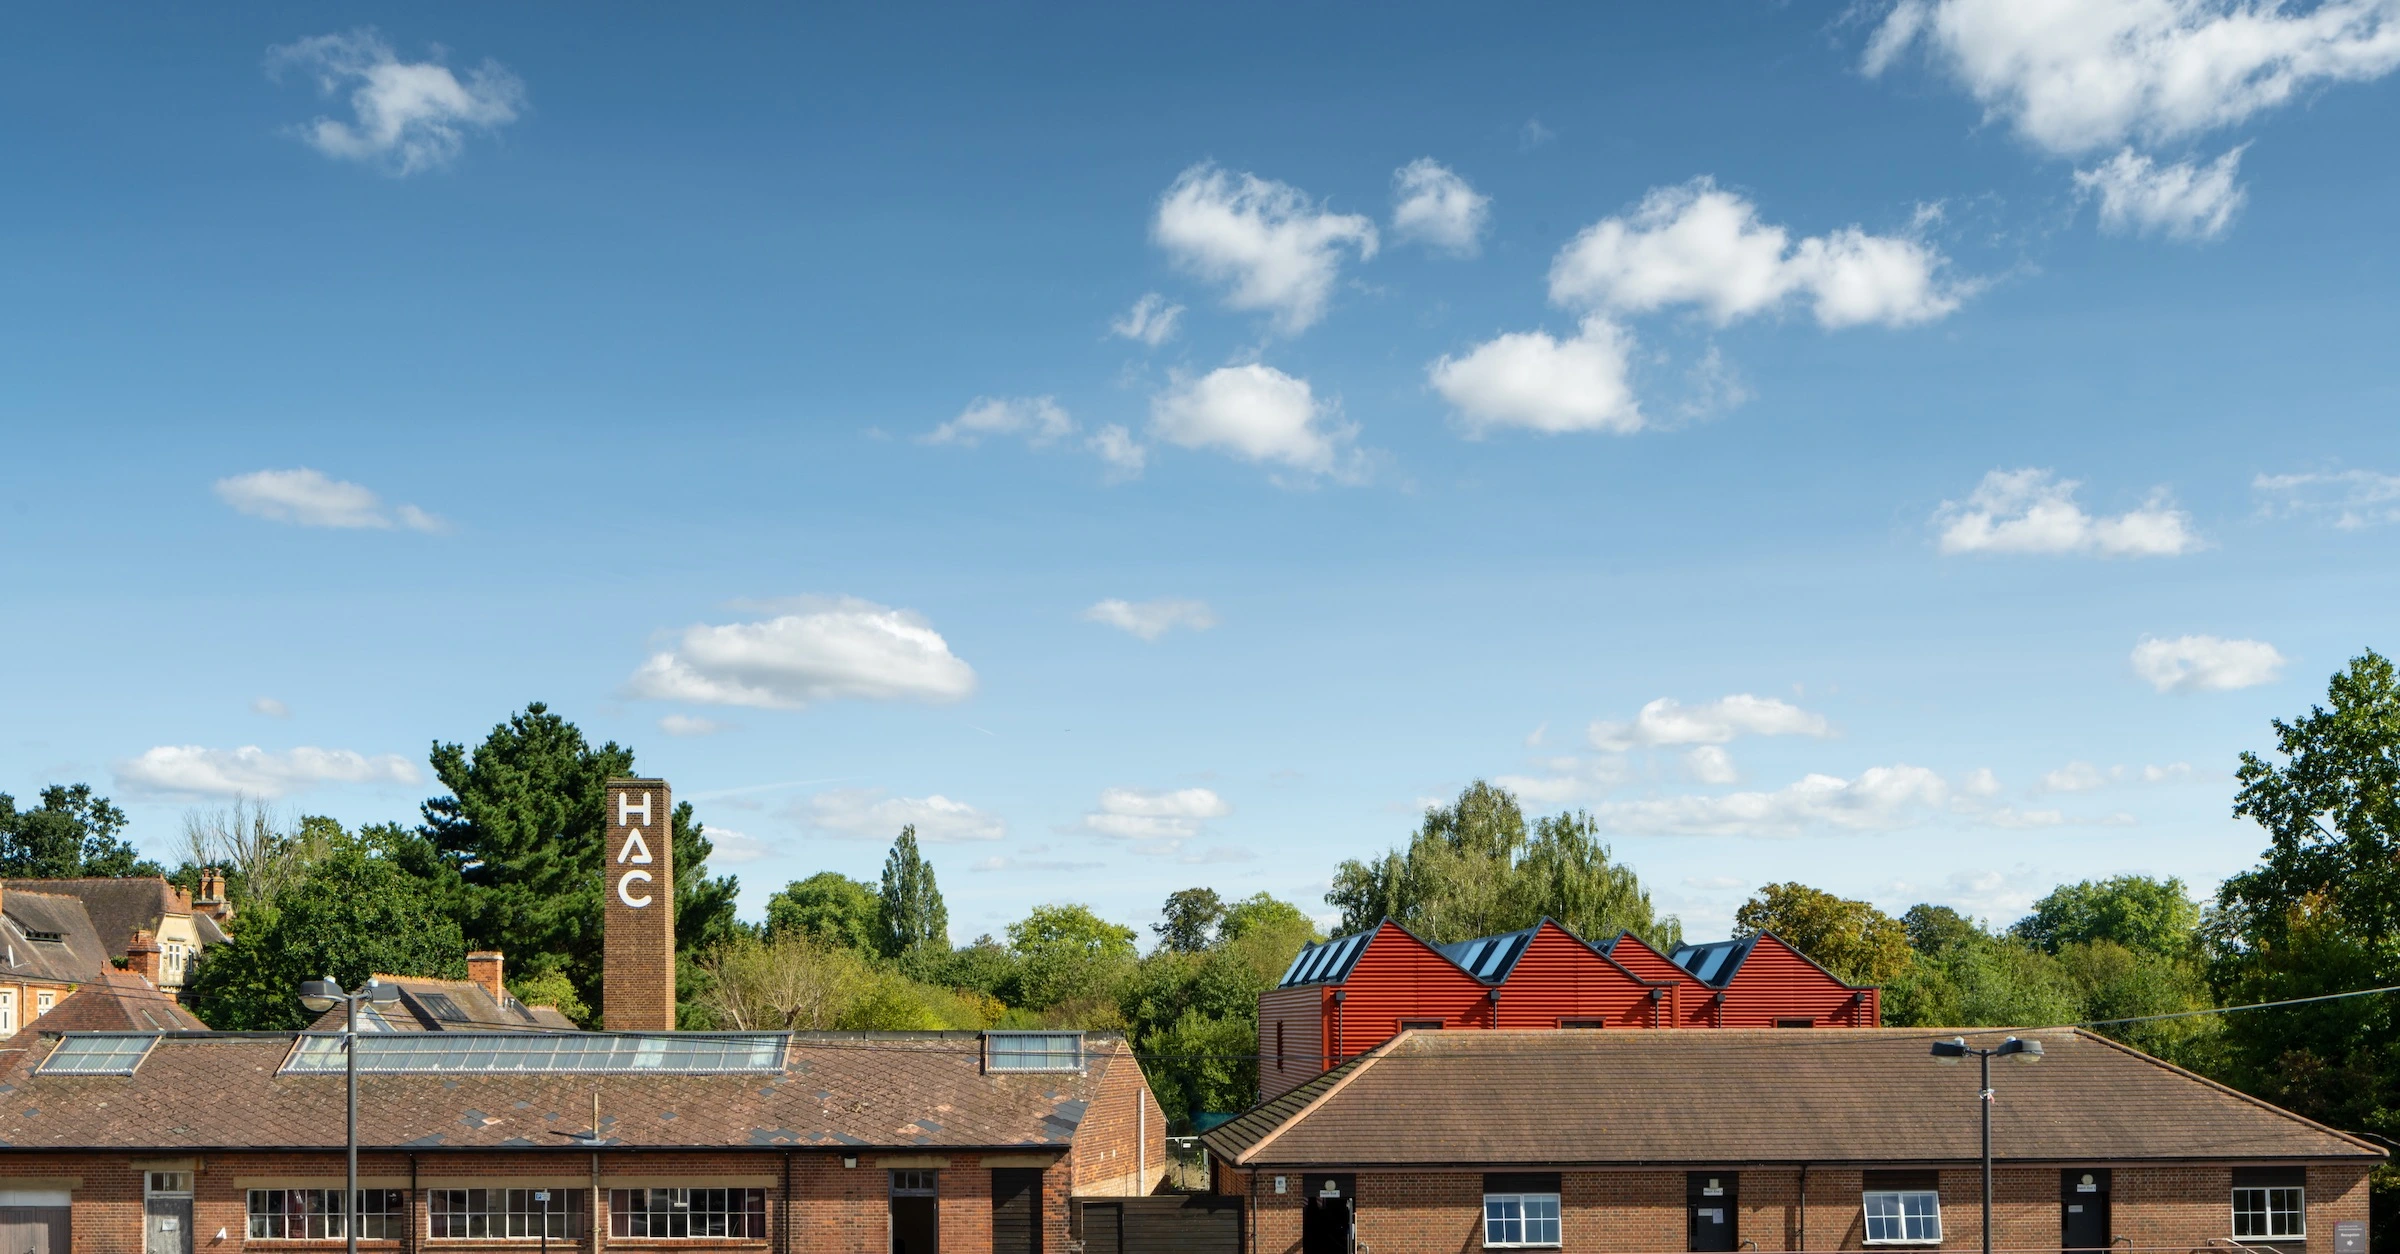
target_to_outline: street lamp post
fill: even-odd
[[[2041,1042],[2011,1036],[1994,1048],[1971,1048],[1962,1036],[1934,1042],[1930,1052],[1939,1062],[1954,1063],[1970,1055],[1978,1057],[1981,1070],[1979,1101],[1981,1112],[1982,1254],[1993,1254],[1992,1221],[1993,1170],[1991,1143],[1991,1115],[1994,1096],[1990,1075],[1990,1063],[1993,1056],[2016,1057],[2027,1063],[2037,1062],[2044,1056]]]
[[[355,992],[345,992],[336,981],[328,978],[303,982],[298,994],[303,1007],[320,1014],[338,1004],[345,1005],[345,1028],[341,1035],[345,1060],[346,1092],[346,1190],[344,1198],[343,1222],[347,1254],[357,1254],[359,1218],[358,1159],[358,1102],[356,1040],[358,1035],[358,1006],[363,1002],[390,1004],[398,1000],[399,988],[372,978]]]

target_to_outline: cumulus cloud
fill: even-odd
[[[653,654],[627,682],[633,697],[705,704],[792,709],[832,699],[951,701],[962,699],[975,689],[975,674],[921,615],[853,598],[803,599],[789,612],[761,621],[687,627],[673,648]]]
[[[713,822],[707,825],[706,834],[712,845],[710,856],[712,861],[740,864],[761,860],[774,851],[768,842],[756,836],[724,827]]]
[[[807,827],[838,836],[883,840],[895,837],[903,827],[914,826],[921,843],[959,843],[998,840],[1007,834],[1004,820],[976,807],[936,794],[923,797],[890,796],[878,789],[839,789],[815,794],[798,805],[796,817]]]
[[[1231,806],[1214,791],[1204,788],[1152,790],[1112,787],[1101,792],[1096,808],[1082,818],[1085,828],[1103,836],[1131,841],[1136,852],[1157,855],[1180,854],[1183,842],[1201,834],[1207,821],[1231,814]]]
[[[315,36],[269,50],[268,63],[271,74],[294,68],[314,78],[326,98],[346,90],[354,118],[348,121],[319,116],[295,133],[323,155],[370,165],[400,177],[447,165],[461,153],[469,133],[488,133],[517,119],[526,99],[522,82],[489,58],[462,77],[437,61],[403,62],[375,29],[361,29],[347,33]]]
[[[1110,331],[1117,336],[1156,347],[1173,338],[1185,306],[1170,303],[1160,293],[1152,292],[1144,295],[1123,315],[1111,322]]]
[[[1693,748],[1684,755],[1685,772],[1696,782],[1712,785],[1729,785],[1739,782],[1739,773],[1729,753],[1719,745],[1703,744]]]
[[[1830,723],[1822,716],[1777,699],[1739,693],[1711,702],[1688,706],[1666,697],[1645,704],[1632,722],[1595,721],[1587,732],[1594,747],[1617,753],[1640,746],[1711,745],[1726,743],[1742,735],[1828,737],[1834,733]]]
[[[1356,474],[1355,426],[1342,421],[1334,403],[1317,400],[1308,382],[1261,364],[1222,367],[1195,379],[1182,379],[1152,400],[1151,434],[1181,448],[1220,450],[1253,462],[1271,463],[1309,474],[1343,476]]]
[[[2131,652],[2131,663],[2137,675],[2160,692],[2233,690],[2265,684],[2277,679],[2287,659],[2268,642],[2244,639],[2227,639],[2206,635],[2189,635],[2168,639],[2144,637]]]
[[[1641,429],[1645,421],[1628,379],[1631,336],[1609,319],[1596,315],[1585,319],[1577,336],[1561,341],[1542,331],[1504,334],[1476,346],[1460,357],[1444,356],[1427,369],[1431,385],[1455,409],[1470,431],[1479,434],[1496,427],[1516,427],[1548,434],[1582,431],[1628,433]]]
[[[1682,185],[1653,189],[1628,217],[1608,217],[1580,232],[1554,259],[1549,278],[1551,300],[1561,305],[1642,313],[1681,305],[1696,306],[1721,326],[1802,301],[1827,330],[1867,324],[1902,326],[1932,321],[1955,310],[1970,288],[1945,278],[1948,260],[1920,239],[1869,234],[1855,226],[1794,242],[1786,228],[1761,222],[1751,202],[1703,177]]]
[[[1196,631],[1211,629],[1218,621],[1213,611],[1204,601],[1166,598],[1135,602],[1112,598],[1097,602],[1082,613],[1083,619],[1118,628],[1147,641],[1154,641],[1176,626]]]
[[[1109,424],[1101,427],[1087,440],[1087,448],[1107,466],[1106,478],[1113,483],[1141,476],[1146,464],[1147,452],[1126,427],[1118,424]]]
[[[1179,266],[1203,279],[1223,285],[1228,307],[1271,314],[1279,331],[1296,335],[1322,318],[1346,254],[1371,259],[1379,244],[1373,222],[1363,215],[1331,213],[1295,187],[1246,173],[1235,174],[1205,162],[1185,170],[1162,196],[1153,225],[1153,238]]]
[[[1605,804],[1594,812],[1604,825],[1616,830],[1662,835],[1788,835],[1819,826],[1861,831],[1904,827],[1932,815],[1949,800],[1952,791],[1938,773],[1925,768],[1899,764],[1868,769],[1851,779],[1815,773],[1774,792],[1738,792],[1719,795],[1684,795]]]
[[[2190,242],[2219,238],[2228,228],[2247,195],[2235,178],[2243,148],[2238,146],[2211,163],[2159,163],[2128,148],[2096,167],[2075,171],[2075,183],[2084,194],[2098,197],[2101,228],[2114,233],[2161,234]]]
[[[262,470],[217,480],[213,486],[218,498],[241,514],[299,526],[344,529],[391,529],[396,526],[428,533],[444,530],[444,521],[410,504],[388,510],[377,493],[361,485],[332,478],[319,471],[304,467],[286,470]]]
[[[2400,476],[2362,470],[2257,475],[2251,486],[2269,515],[2329,517],[2337,528],[2348,530],[2400,521]]]
[[[682,714],[669,714],[657,720],[660,730],[668,735],[678,737],[693,737],[711,735],[727,729],[728,725],[715,720]]]
[[[1435,251],[1461,257],[1472,257],[1480,251],[1480,240],[1488,222],[1490,201],[1462,177],[1430,158],[1421,158],[1395,170],[1392,233],[1402,239],[1421,243]]]
[[[1027,398],[1001,398],[979,397],[955,418],[936,427],[919,439],[928,444],[957,444],[971,448],[988,436],[1016,436],[1039,448],[1073,433],[1075,425],[1068,413],[1049,396]]]
[[[121,788],[141,794],[188,797],[223,797],[248,796],[272,799],[328,784],[416,784],[420,776],[414,762],[398,755],[366,755],[354,751],[301,747],[278,753],[252,745],[229,750],[183,745],[153,747],[135,758],[116,763],[115,774]]]
[[[290,718],[290,710],[286,703],[271,697],[259,697],[252,702],[251,709],[253,713],[275,718]]]
[[[2051,469],[2025,468],[1987,473],[1965,502],[1945,501],[1933,516],[1942,553],[2078,554],[2117,557],[2179,556],[2203,547],[2189,515],[2175,507],[2164,492],[2156,493],[2141,507],[2113,517],[2088,514],[2074,499],[2079,482],[2059,479]]]
[[[2191,772],[2190,764],[2181,762],[2162,765],[2153,764],[2134,768],[2119,764],[2104,769],[2089,762],[2077,760],[2044,774],[2040,780],[2043,791],[2071,793],[2089,792],[2113,785],[2129,783],[2158,784],[2188,777]]]
[[[1993,119],[2004,120],[2026,141],[2053,154],[2077,155],[2139,141],[2158,143],[2190,139],[2286,103],[2311,85],[2375,79],[2400,66],[2400,11],[2387,0],[2330,0],[2307,6],[2240,0],[2074,0],[2070,3],[2029,3],[2024,0],[1904,0],[1892,8],[1868,43],[1863,64],[1868,74],[1879,74],[1912,48],[1922,48],[1936,67],[1960,83]]]

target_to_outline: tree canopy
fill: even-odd
[[[1206,949],[1225,913],[1225,906],[1219,894],[1212,888],[1196,887],[1177,891],[1169,895],[1162,910],[1162,921],[1152,927],[1160,949],[1177,952],[1194,953]]]
[[[158,864],[142,859],[132,846],[116,836],[127,824],[125,812],[84,783],[45,786],[39,794],[39,806],[20,810],[12,796],[0,792],[0,876],[11,878],[60,878],[162,875]]]
[[[904,826],[888,854],[882,874],[876,926],[879,947],[887,956],[900,957],[949,950],[948,914],[936,882],[934,871],[919,852],[914,825]]]
[[[2160,955],[2177,956],[2189,951],[2202,914],[2180,879],[2124,875],[2112,878],[2061,885],[2037,902],[2031,914],[2016,924],[2013,932],[2029,944],[2052,954],[2069,945],[2104,941]]]
[[[1738,935],[1771,932],[1850,984],[1881,985],[1908,969],[1912,952],[1907,927],[1867,902],[1846,899],[1799,883],[1786,883],[1763,886],[1733,917]]]
[[[1343,933],[1363,930],[1388,917],[1435,944],[1524,928],[1547,916],[1578,935],[1598,941],[1626,930],[1667,951],[1681,943],[1681,924],[1672,916],[1659,916],[1632,869],[1614,861],[1588,813],[1564,813],[1527,822],[1516,796],[1480,779],[1470,784],[1451,805],[1428,809],[1408,844],[1373,861],[1347,860],[1337,870],[1325,901],[1341,910]]]
[[[880,897],[876,886],[828,870],[792,883],[769,898],[764,911],[767,937],[804,936],[841,948],[871,952],[878,948]]]

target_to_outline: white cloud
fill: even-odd
[[[1726,891],[1744,888],[1748,885],[1747,881],[1735,876],[1710,876],[1706,877],[1686,877],[1683,881],[1683,887],[1697,891]]]
[[[1111,322],[1110,331],[1116,335],[1154,348],[1174,337],[1184,306],[1170,303],[1160,293],[1152,292],[1144,295],[1123,315]]]
[[[1102,460],[1108,469],[1105,477],[1113,483],[1141,476],[1146,464],[1147,451],[1132,436],[1125,426],[1109,423],[1098,429],[1087,441],[1087,448]]]
[[[1152,400],[1151,432],[1154,436],[1187,449],[1216,448],[1251,461],[1274,463],[1313,475],[1356,473],[1355,426],[1342,422],[1334,403],[1317,401],[1308,382],[1265,365],[1224,366],[1196,379],[1181,379]]]
[[[320,116],[296,133],[324,155],[366,163],[400,177],[446,165],[458,156],[470,131],[489,132],[516,120],[526,98],[522,82],[489,58],[462,78],[437,61],[403,62],[375,30],[361,29],[349,33],[315,36],[269,49],[270,72],[293,66],[315,77],[322,93],[329,97],[347,87],[354,119],[348,122]]]
[[[2154,785],[2189,777],[2192,769],[2188,763],[2150,764],[2136,769],[2120,764],[2103,769],[2091,763],[2077,760],[2044,774],[2040,785],[2044,791],[2073,793],[2093,791],[2113,785],[2132,783]]]
[[[1729,785],[1739,782],[1740,775],[1728,752],[1718,745],[1702,744],[1688,751],[1684,756],[1685,771],[1695,782],[1711,785]]]
[[[2329,0],[2306,7],[2258,0],[1902,0],[1886,17],[1867,46],[1864,69],[1879,74],[1908,49],[1922,45],[1935,65],[1967,88],[1991,118],[2004,120],[2034,146],[2062,156],[2086,153],[2138,140],[2156,143],[2189,139],[2286,103],[2312,84],[2370,80],[2400,67],[2400,10],[2387,0]]]
[[[687,627],[674,648],[654,654],[629,680],[628,691],[634,697],[708,704],[789,709],[831,699],[954,701],[974,691],[975,675],[921,615],[852,598],[801,601],[793,611],[764,621]]]
[[[1777,699],[1738,694],[1689,707],[1668,697],[1646,703],[1631,723],[1598,721],[1591,724],[1588,735],[1594,747],[1609,751],[1623,751],[1637,746],[1723,744],[1743,735],[1828,737],[1834,733],[1830,723],[1822,716]]]
[[[1204,279],[1225,285],[1228,307],[1272,314],[1279,329],[1290,335],[1304,330],[1323,316],[1346,252],[1355,251],[1361,259],[1372,258],[1378,247],[1374,223],[1363,215],[1330,213],[1292,186],[1204,163],[1187,169],[1161,197],[1152,236],[1177,264]]]
[[[1971,771],[1961,786],[1961,791],[1970,797],[1985,798],[1995,796],[2002,791],[2002,786],[1996,774],[1988,766]]]
[[[1684,795],[1602,805],[1594,812],[1604,825],[1617,830],[1654,834],[1709,835],[1787,835],[1818,826],[1870,831],[1903,827],[1926,818],[1950,799],[1950,787],[1935,771],[1901,764],[1867,769],[1851,780],[1815,773],[1774,792],[1741,792],[1719,795]]]
[[[1488,223],[1490,199],[1472,188],[1464,178],[1430,158],[1421,158],[1395,171],[1392,231],[1396,237],[1419,242],[1436,251],[1462,257],[1472,257],[1480,251],[1480,239]]]
[[[1576,338],[1561,341],[1542,331],[1507,333],[1474,347],[1462,357],[1444,356],[1427,369],[1431,385],[1457,410],[1471,432],[1479,434],[1495,427],[1518,427],[1548,434],[1593,430],[1626,434],[1641,429],[1645,421],[1627,377],[1631,336],[1609,319],[1596,315],[1586,318]]]
[[[1181,627],[1196,631],[1211,629],[1219,621],[1207,603],[1198,600],[1163,598],[1138,603],[1117,599],[1105,599],[1086,609],[1081,616],[1086,620],[1116,627],[1147,641],[1154,641],[1171,629]]]
[[[1604,754],[1590,757],[1563,755],[1538,758],[1533,762],[1541,774],[1508,774],[1497,776],[1492,782],[1526,801],[1544,805],[1555,805],[1605,793],[1628,782],[1634,776],[1631,767],[1620,754]],[[1436,799],[1431,805],[1447,804],[1446,800]]]
[[[808,827],[839,836],[883,840],[894,839],[903,827],[914,825],[919,841],[930,843],[958,843],[997,840],[1006,836],[1006,823],[1000,818],[971,805],[936,794],[918,798],[890,796],[877,789],[839,789],[813,795],[796,807],[796,817]]]
[[[2188,635],[2170,639],[2144,637],[2132,651],[2131,662],[2136,674],[2160,692],[2233,690],[2260,685],[2276,680],[2286,660],[2275,647],[2263,641],[2240,639],[2232,640],[2206,635]]]
[[[2142,507],[2111,517],[2090,515],[2073,500],[2079,482],[2059,479],[2051,469],[2028,468],[1987,473],[1965,503],[1945,501],[1933,516],[1943,553],[2083,554],[2105,556],[2177,556],[2203,547],[2189,515],[2175,507],[2163,491],[2152,495]]]
[[[2160,164],[2127,148],[2094,168],[2075,171],[2076,186],[2087,195],[2098,195],[2101,228],[2114,233],[2160,233],[2179,240],[2211,240],[2223,235],[2244,202],[2247,192],[2235,179],[2243,148],[2238,146],[2206,165],[2190,162]]]
[[[1944,279],[1948,259],[1918,239],[1868,234],[1856,226],[1793,242],[1786,228],[1761,223],[1751,202],[1703,177],[1682,185],[1652,189],[1629,217],[1608,217],[1580,232],[1554,259],[1549,278],[1551,300],[1565,306],[1643,313],[1677,305],[1698,306],[1720,325],[1777,309],[1790,299],[1806,301],[1819,324],[1829,330],[1871,323],[1900,327],[1935,320],[1955,310],[1971,288]]]
[[[1556,132],[1542,123],[1538,118],[1527,119],[1519,131],[1518,146],[1519,152],[1530,152],[1549,143],[1557,137]]]
[[[2268,514],[2333,516],[2335,527],[2346,530],[2400,521],[2400,475],[2358,470],[2256,476],[2252,485]]]
[[[766,840],[745,833],[711,823],[706,825],[706,837],[711,843],[710,859],[714,862],[738,864],[759,861],[776,851]]]
[[[376,493],[360,484],[334,479],[316,470],[306,467],[286,470],[262,470],[217,480],[213,486],[218,497],[241,514],[299,526],[344,529],[392,529],[395,525],[422,532],[438,532],[446,526],[442,520],[409,504],[388,511]]]
[[[253,713],[275,718],[290,718],[290,711],[286,703],[271,697],[259,697],[252,702],[251,709]]]
[[[1211,789],[1197,787],[1173,790],[1106,789],[1100,794],[1096,809],[1084,815],[1083,824],[1088,829],[1103,836],[1133,841],[1136,852],[1160,855],[1179,854],[1183,842],[1202,833],[1208,820],[1231,814],[1231,806]]]
[[[957,444],[971,448],[986,436],[1019,436],[1037,448],[1074,433],[1075,425],[1068,413],[1049,396],[1026,398],[979,397],[955,418],[938,426],[919,439],[926,444]]]
[[[692,737],[711,735],[726,730],[728,725],[718,721],[705,718],[680,714],[669,714],[657,720],[660,730],[669,736]]]
[[[153,747],[134,759],[118,762],[114,771],[121,787],[147,794],[204,797],[249,796],[272,799],[326,784],[415,784],[420,776],[414,762],[397,755],[365,755],[354,751],[301,747],[274,753],[252,745],[234,749],[212,749],[194,745]]]

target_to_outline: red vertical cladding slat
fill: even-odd
[[[1395,1036],[1401,1019],[1440,1019],[1446,1028],[1468,1028],[1484,1026],[1485,987],[1436,951],[1396,925],[1385,922],[1354,963],[1342,987],[1345,998],[1339,1010],[1342,1054],[1347,1058],[1370,1050]]]
[[[1774,1027],[1779,1020],[1805,1018],[1818,1026],[1850,1026],[1860,1021],[1866,1006],[1860,990],[1842,982],[1772,935],[1758,937],[1725,989],[1724,1027]]]
[[[1556,1028],[1562,1019],[1601,1019],[1610,1027],[1646,1026],[1649,1016],[1648,986],[1554,923],[1543,923],[1503,982],[1498,1026],[1513,1028]]]
[[[1637,976],[1650,981],[1669,983],[1673,986],[1666,1000],[1658,1009],[1657,1022],[1660,1027],[1716,1027],[1711,999],[1714,991],[1663,954],[1630,934],[1624,934],[1612,947],[1610,956]],[[1649,1017],[1645,1009],[1643,1024],[1648,1027]]]

